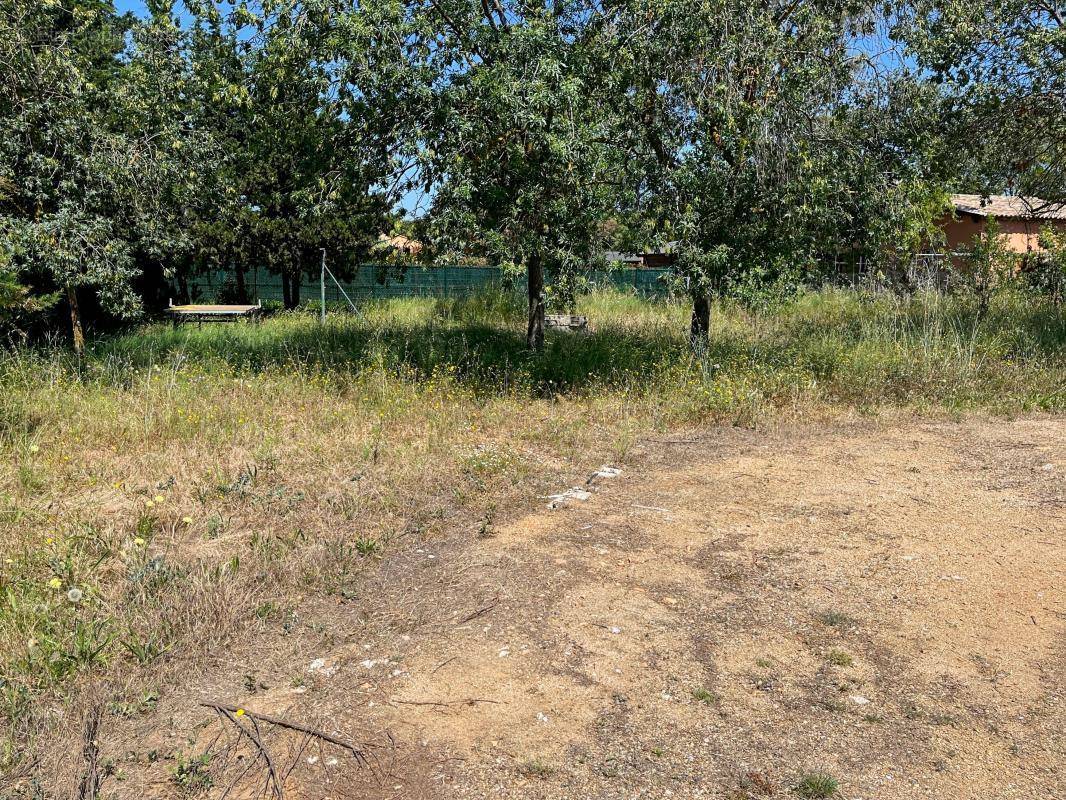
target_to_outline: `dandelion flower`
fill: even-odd
[[[75,603],[79,602],[82,598],[83,594],[81,590],[75,587],[70,589],[67,593],[67,597],[70,602]]]
[[[245,714],[245,710],[241,708],[238,708],[235,713],[235,715],[239,717],[244,715]]]
[[[162,495],[156,495],[154,498],[154,502],[157,504],[161,504],[164,503],[165,499]]]
[[[186,516],[182,517],[182,522],[187,525],[189,525],[193,523],[193,518],[190,516]]]
[[[60,589],[62,585],[62,581],[57,577],[55,577],[48,581],[48,586],[53,589]]]
[[[32,444],[29,448],[29,452],[34,453],[40,452],[39,451],[39,446],[36,444]]]
[[[138,537],[134,538],[133,543],[136,546],[142,546],[145,544],[145,540],[141,537]]]

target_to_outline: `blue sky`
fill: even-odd
[[[138,13],[144,13],[145,9],[144,3],[140,0],[116,0],[115,5],[120,12],[131,11]]]

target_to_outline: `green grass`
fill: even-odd
[[[848,667],[852,666],[854,662],[851,655],[844,651],[835,649],[830,651],[827,657],[828,663],[835,666],[844,667]]]
[[[692,690],[691,694],[694,699],[699,702],[708,705],[713,705],[718,703],[720,698],[717,694],[705,688],[699,687]]]
[[[487,294],[461,300],[410,299],[369,304],[364,318],[335,314],[321,328],[312,314],[279,314],[261,324],[172,328],[157,323],[92,341],[81,363],[64,349],[45,347],[0,352],[0,723],[0,771],[14,761],[49,720],[48,703],[75,703],[79,676],[119,677],[131,703],[152,687],[162,664],[217,651],[252,626],[290,626],[301,597],[358,597],[360,574],[393,549],[422,536],[488,533],[494,515],[558,488],[564,473],[579,475],[606,461],[620,462],[641,438],[659,431],[716,424],[755,426],[776,420],[829,418],[842,413],[1059,411],[1066,407],[1066,322],[1062,309],[1021,295],[1000,295],[983,319],[967,299],[920,295],[907,299],[825,290],[758,316],[730,303],[716,305],[708,348],[694,356],[686,340],[686,304],[600,291],[580,301],[595,331],[587,335],[549,334],[543,354],[525,352],[521,304],[511,295]]]
[[[799,797],[811,800],[826,798],[831,798],[837,795],[839,788],[838,781],[829,774],[822,772],[813,772],[802,775],[792,789]]]
[[[853,620],[843,612],[833,610],[829,610],[819,615],[819,618],[822,623],[830,627],[849,627],[854,624]]]

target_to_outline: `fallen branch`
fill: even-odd
[[[98,734],[101,712],[100,705],[94,705],[90,710],[87,717],[83,738],[82,756],[85,763],[85,771],[82,776],[79,786],[78,795],[79,800],[95,800],[98,795],[100,783],[100,776],[98,764],[99,753]]]
[[[455,624],[465,624],[475,619],[492,610],[499,605],[500,599],[497,595],[491,603],[482,608],[477,610]]]
[[[346,740],[318,729],[299,723],[243,709],[243,714],[256,721],[270,724],[281,728],[299,732],[336,746],[348,752],[359,762],[365,765],[369,765],[369,760],[367,755],[363,750]],[[240,708],[234,705],[207,701],[203,701],[199,704],[203,707],[210,708],[223,715],[227,712],[231,715],[235,715]]]
[[[426,701],[406,700],[393,698],[392,702],[405,705],[420,706],[446,707],[466,705],[474,705],[478,703],[501,704],[501,701],[479,698],[468,698],[451,701]]]
[[[263,758],[267,766],[268,774],[268,781],[273,784],[275,797],[279,800],[283,800],[284,792],[272,755],[263,742],[259,732],[256,717],[245,711],[242,716],[248,716],[252,722],[254,730],[250,730],[240,723],[235,713],[236,709],[232,710],[215,707],[216,711],[227,719],[247,738],[253,743],[258,752],[259,756]]]

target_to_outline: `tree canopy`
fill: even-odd
[[[82,341],[79,304],[88,301],[114,316],[134,318],[202,270],[226,271],[242,296],[246,270],[263,266],[282,276],[286,306],[299,305],[301,282],[326,247],[340,271],[370,257],[378,236],[396,222],[400,198],[418,186],[432,199],[418,229],[427,239],[424,256],[442,262],[473,257],[510,266],[527,276],[530,348],[542,345],[545,307],[571,305],[581,275],[606,249],[669,249],[693,301],[693,338],[706,335],[710,297],[719,292],[747,296],[792,286],[830,253],[878,252],[890,260],[927,242],[948,191],[1021,192],[1054,201],[1066,200],[1066,29],[1061,9],[1049,0],[961,3],[956,0],[907,0],[887,5],[855,0],[290,0],[150,2],[144,15],[120,14],[109,0],[0,0],[0,324],[20,324],[54,306],[70,310],[76,346]]]

